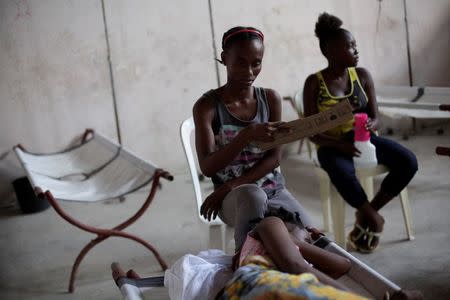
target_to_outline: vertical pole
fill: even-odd
[[[215,65],[216,74],[217,86],[220,87],[220,78],[218,61],[216,60],[217,58],[217,49],[215,41],[215,35],[213,19],[212,7],[211,0],[208,0],[209,15],[210,19],[210,23],[212,39],[213,54]]]
[[[104,0],[101,0],[103,19],[105,35],[106,44],[107,48],[107,54],[109,70],[111,88],[113,104],[116,126],[117,135],[119,144],[123,143],[122,142],[121,137],[121,133],[119,121],[117,105],[115,89],[114,78],[112,67],[112,65],[110,47],[108,29],[106,19]]]
[[[404,12],[404,18],[406,35],[407,55],[408,65],[409,85],[413,87],[413,81],[412,70],[411,61],[410,42],[409,29],[407,13],[406,0],[403,0]],[[413,133],[416,133],[416,126],[417,126],[416,122],[416,118],[413,117],[412,120]]]
[[[409,82],[410,86],[413,86],[413,80],[411,62],[410,43],[409,30],[407,14],[406,1],[407,0],[403,0],[404,12],[404,19],[406,32],[406,36],[407,54],[408,66]]]

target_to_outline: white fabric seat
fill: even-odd
[[[98,235],[95,239],[91,240],[79,253],[73,265],[69,283],[69,292],[74,292],[74,282],[78,268],[86,254],[96,245],[110,237],[120,237],[135,241],[145,247],[152,252],[163,270],[167,269],[167,265],[153,246],[144,240],[132,234],[122,231],[136,221],[148,208],[154,197],[161,177],[170,180],[174,179],[169,173],[138,157],[118,144],[91,130],[86,130],[81,144],[58,153],[44,154],[36,154],[28,152],[20,145],[14,148],[17,155],[25,170],[38,198],[48,201],[59,215],[69,223],[83,230]],[[56,199],[61,200],[91,202],[121,197],[138,189],[149,183],[153,181],[149,194],[139,210],[128,219],[109,229],[93,227],[77,220],[63,210]],[[92,138],[86,139],[90,133]]]
[[[49,154],[34,154],[23,150],[19,147],[15,147],[15,151],[26,170],[27,174],[33,185],[39,187],[43,190],[50,190],[56,199],[63,200],[92,202],[115,198],[119,197],[138,189],[150,182],[156,167],[151,164],[139,158],[127,150],[98,133],[95,133],[93,138],[78,146],[59,153]]]

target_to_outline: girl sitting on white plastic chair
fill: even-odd
[[[240,248],[251,226],[250,221],[263,216],[269,207],[277,208],[282,207],[297,216],[304,225],[311,225],[310,220],[302,206],[287,190],[284,185],[284,178],[279,170],[280,154],[280,147],[265,151],[252,144],[253,141],[269,142],[274,140],[273,134],[280,130],[285,130],[281,121],[281,97],[273,90],[252,86],[261,70],[264,51],[263,32],[251,27],[235,27],[223,34],[221,62],[227,69],[227,82],[223,86],[205,93],[194,105],[193,114],[195,125],[195,137],[198,160],[202,173],[211,178],[215,186],[215,191],[206,198],[201,208],[201,214],[208,220],[214,219],[217,215],[227,224],[235,228],[235,243],[236,251]]]
[[[319,146],[317,153],[321,167],[328,173],[331,181],[346,202],[357,209],[355,226],[348,238],[351,245],[360,252],[373,252],[378,245],[384,224],[384,218],[377,212],[404,189],[416,173],[418,168],[417,159],[413,153],[401,145],[391,140],[379,137],[374,133],[378,127],[379,119],[374,84],[369,72],[363,68],[356,68],[358,61],[358,53],[355,40],[348,30],[341,28],[342,21],[334,16],[324,13],[319,16],[315,31],[320,43],[320,49],[328,61],[328,67],[323,70],[309,76],[306,80],[304,87],[304,99],[305,117],[328,109],[343,100],[348,99],[354,108],[354,112],[363,112],[368,114],[369,118],[366,124],[366,129],[372,131],[370,142],[375,145],[378,163],[387,166],[390,171],[384,179],[378,192],[370,203],[356,176],[353,160],[353,156],[359,156],[360,152],[353,144],[353,120],[347,123],[328,131],[324,134],[319,134],[309,139]]]

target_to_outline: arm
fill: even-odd
[[[346,155],[351,156],[360,156],[360,151],[355,147],[353,143],[343,141],[338,137],[333,136],[322,133],[310,137],[310,140],[316,144],[322,146],[335,148],[338,151]],[[311,74],[305,81],[303,98],[305,113],[305,117],[318,113],[317,102],[319,91],[319,82],[315,74]]]
[[[242,129],[231,142],[221,149],[216,151],[215,146],[214,135],[212,125],[215,107],[212,101],[204,97],[200,98],[194,106],[193,111],[195,126],[195,133],[196,147],[200,168],[204,175],[210,177],[231,163],[236,156],[252,141],[264,141],[266,142],[273,141],[272,133],[275,132],[282,123],[274,123],[275,118],[278,122],[281,117],[281,103],[280,96],[274,92],[268,92],[267,96],[271,112],[271,116],[269,123],[261,124],[252,124]],[[244,183],[253,182],[264,176],[267,172],[258,177],[256,173]],[[271,104],[269,103],[278,101],[278,104]],[[277,99],[274,101],[274,94],[276,94]],[[272,117],[272,115],[278,115],[278,118]]]
[[[310,74],[306,80],[304,86],[303,95],[304,113],[305,117],[319,113],[317,106],[317,99],[319,91],[319,82],[315,74]],[[310,136],[310,140],[316,144],[323,146],[333,147],[337,147],[339,140],[338,138],[325,134],[318,134],[311,137]]]
[[[270,150],[266,151],[264,157],[251,168],[245,172],[242,176],[233,180],[233,186],[238,186],[243,184],[252,183],[260,179],[268,173],[280,165],[281,155],[281,145]],[[274,123],[280,125],[283,123],[279,123],[281,119],[281,98],[279,94],[275,91],[270,89],[266,89],[266,94],[269,107],[270,114],[269,119],[269,123]]]
[[[266,90],[267,98],[270,112],[269,123],[263,124],[252,124],[241,130],[231,143],[227,144],[222,150],[215,151],[214,134],[211,126],[214,116],[214,108],[212,103],[208,99],[202,98],[198,101],[194,107],[194,119],[196,123],[196,143],[199,162],[202,171],[206,176],[211,176],[231,162],[249,142],[254,140],[269,141],[273,141],[272,133],[276,131],[283,122],[279,122],[281,118],[281,98],[274,90]],[[280,146],[266,152],[263,158],[241,176],[223,184],[206,198],[201,208],[200,212],[207,220],[215,219],[225,196],[234,188],[240,185],[248,183],[253,183],[261,178],[278,166],[280,159]]]
[[[233,140],[233,141],[220,150],[215,151],[214,133],[212,128],[212,124],[214,117],[215,109],[213,101],[202,96],[195,104],[193,110],[193,114],[195,126],[195,137],[196,149],[200,168],[203,174],[209,177],[213,176],[218,171],[222,169],[232,161],[249,142],[249,137],[245,130],[241,130]]]
[[[342,290],[346,290],[346,288],[325,274],[305,262],[304,257],[301,253],[302,249],[298,250],[282,220],[276,217],[267,217],[260,222],[259,222],[255,228],[255,232],[262,242],[265,249],[280,271],[292,274],[301,274],[307,272],[314,274],[322,283],[327,284]]]
[[[312,74],[306,79],[303,92],[304,113],[305,117],[319,113],[317,106],[317,100],[319,92],[319,82],[315,74]],[[322,133],[310,137],[310,140],[314,143],[318,145],[328,147],[332,147],[344,154],[351,156],[359,156],[360,152],[352,143],[342,141],[339,137],[336,137]]]
[[[362,86],[368,98],[368,115],[369,119],[367,122],[366,128],[369,130],[376,131],[379,127],[380,123],[379,119],[378,108],[376,97],[375,88],[373,80],[370,73],[366,69],[362,68],[356,68],[356,70]]]

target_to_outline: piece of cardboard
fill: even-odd
[[[348,100],[343,100],[326,111],[304,118],[297,119],[286,123],[287,127],[291,128],[291,132],[276,132],[274,135],[276,141],[270,142],[252,142],[263,150],[268,150],[280,145],[292,142],[302,138],[312,136],[324,132],[353,119],[352,107]]]

